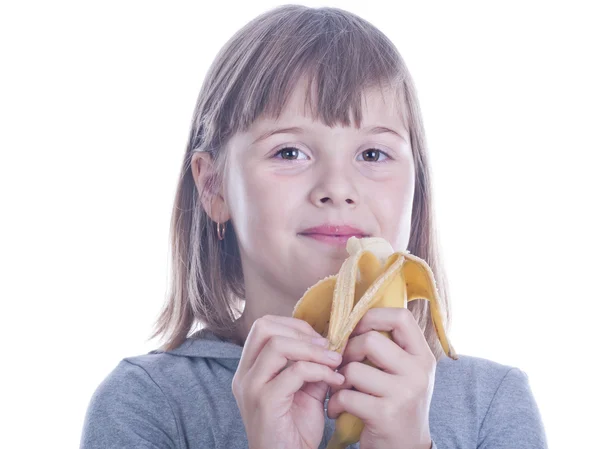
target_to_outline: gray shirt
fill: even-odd
[[[177,348],[169,352],[155,351],[121,360],[96,389],[88,406],[79,449],[107,449],[111,448],[196,449],[212,448],[235,449],[248,447],[244,426],[231,388],[232,380],[241,356],[242,347],[221,339],[204,329],[189,338]],[[474,448],[483,449],[530,449],[547,448],[545,431],[539,410],[530,388],[527,374],[518,368],[504,365],[485,359],[459,354],[458,361],[445,357],[438,361],[430,410],[430,429],[434,449]],[[320,449],[324,449],[334,430],[335,422],[325,415],[325,428]],[[355,449],[359,447],[358,443],[349,447]]]

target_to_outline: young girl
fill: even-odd
[[[172,286],[154,335],[167,339],[160,350],[122,360],[95,391],[88,408],[80,448],[324,448],[332,435],[336,417],[346,410],[366,423],[359,444],[362,449],[497,448],[546,448],[544,428],[525,373],[519,369],[463,354],[456,360],[445,356],[433,327],[427,301],[412,301],[407,308],[372,308],[359,323],[341,355],[327,351],[327,343],[305,322],[291,317],[294,306],[310,285],[340,269],[350,235],[384,237],[396,251],[407,251],[427,261],[437,281],[445,329],[450,325],[450,304],[436,242],[428,156],[421,115],[413,81],[395,46],[374,25],[341,9],[286,5],[272,10],[251,21],[226,44],[210,68],[198,98],[174,206],[172,222]],[[384,338],[378,331],[391,331],[393,339]],[[367,357],[375,366],[359,363]]]

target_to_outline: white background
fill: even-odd
[[[3,447],[78,447],[86,407],[94,389],[122,358],[151,351],[157,342],[147,340],[166,293],[170,211],[194,106],[203,77],[218,50],[236,30],[277,2],[159,2],[147,1],[7,2],[0,6],[1,81],[0,86],[0,227],[0,289],[2,325],[1,411]],[[598,17],[593,2],[518,2],[335,1],[302,3],[311,6],[338,6],[363,16],[387,34],[400,50],[416,82],[433,164],[434,198],[454,312],[451,339],[457,351],[521,368],[527,373],[545,423],[550,447],[590,447],[596,444],[599,391],[595,363],[598,340],[598,278],[599,106]]]

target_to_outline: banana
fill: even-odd
[[[330,342],[329,349],[336,351],[341,353],[355,327],[369,309],[375,307],[407,307],[407,303],[416,299],[425,299],[429,301],[432,320],[441,344],[445,352],[450,358],[457,360],[458,356],[447,338],[438,304],[439,300],[433,274],[429,266],[424,260],[405,251],[395,251],[385,239],[377,237],[361,238],[351,237],[347,243],[346,249],[349,255],[343,263],[338,273],[322,279],[309,288],[295,306],[292,316],[306,321],[321,335],[328,338]],[[337,419],[334,434],[326,449],[343,449],[349,445],[359,441],[364,424],[358,417],[344,411]],[[380,332],[387,337],[392,338],[390,332]],[[368,361],[364,361],[369,365],[374,366]]]

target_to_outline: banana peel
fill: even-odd
[[[352,237],[348,240],[346,248],[349,255],[343,263],[338,273],[322,279],[309,288],[296,304],[292,316],[307,322],[320,334],[329,340],[329,349],[341,353],[355,327],[369,309],[376,307],[407,307],[408,302],[418,299],[425,299],[429,301],[432,320],[437,334],[444,351],[450,358],[457,360],[458,356],[449,341],[444,330],[442,317],[439,308],[439,299],[432,270],[424,260],[405,251],[395,251],[385,239],[377,237],[356,238]],[[343,449],[347,446],[359,441],[364,424],[358,417],[344,411],[336,420],[335,432],[326,449]],[[380,333],[391,339],[389,331]],[[364,361],[369,365],[374,366],[368,361]]]

